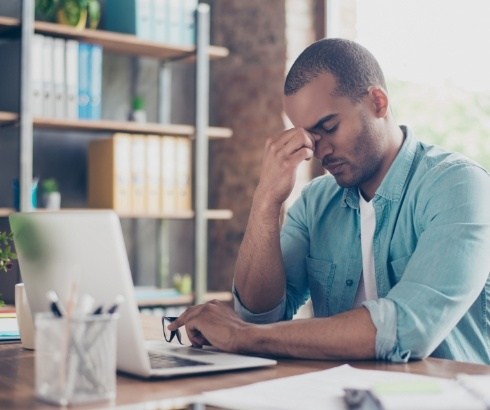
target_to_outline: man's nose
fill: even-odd
[[[326,138],[320,138],[316,143],[314,154],[315,157],[321,160],[322,159],[326,156],[330,155],[334,152],[334,148],[332,144],[328,142]]]

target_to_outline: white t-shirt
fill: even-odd
[[[359,191],[360,200],[359,204],[360,208],[361,234],[361,245],[362,253],[363,269],[361,278],[354,303],[354,307],[360,307],[363,301],[368,300],[377,299],[377,293],[375,273],[373,246],[373,239],[376,220],[375,212],[372,201],[367,202]]]

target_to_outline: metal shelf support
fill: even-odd
[[[210,8],[208,4],[200,3],[197,9],[197,32],[196,47],[197,51],[196,64],[196,104],[195,167],[195,265],[194,287],[195,303],[203,303],[207,289],[207,243],[208,239],[207,220],[205,213],[208,205],[208,164],[209,144],[207,132],[209,120],[209,56],[208,51],[210,40]]]
[[[33,130],[31,106],[31,58],[32,38],[34,31],[34,1],[24,0],[21,6],[21,63],[20,86],[20,133],[19,162],[19,179],[20,211],[28,211],[32,209],[32,203],[31,196],[33,172]]]

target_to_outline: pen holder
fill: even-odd
[[[67,318],[60,318],[50,314],[40,314],[36,315],[35,385],[36,397],[44,401],[64,406],[106,400],[114,400],[116,391],[116,350],[117,314],[106,314]]]

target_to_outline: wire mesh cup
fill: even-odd
[[[36,319],[35,384],[36,397],[43,401],[64,406],[99,401],[114,400],[116,392],[116,352],[117,314],[106,314],[67,318],[56,317],[52,314],[37,314]]]

